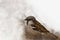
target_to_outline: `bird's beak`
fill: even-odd
[[[28,19],[23,19],[26,20]]]

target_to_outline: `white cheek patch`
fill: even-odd
[[[33,23],[34,22],[30,21],[29,20],[28,25],[32,26],[30,25],[33,24]]]
[[[30,25],[34,23],[31,21],[28,22],[28,26],[27,23],[27,21],[25,21],[25,25],[28,31],[29,29],[29,31],[34,30],[32,29],[35,28]]]

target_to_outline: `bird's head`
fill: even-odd
[[[38,31],[39,31],[38,27],[34,26],[36,25],[35,22],[37,22],[36,18],[33,16],[28,16],[25,20],[27,25],[31,26],[32,29]],[[29,27],[29,29],[30,29],[30,28]]]
[[[33,21],[32,22],[36,20],[34,16],[28,16],[25,20],[27,21],[27,25],[29,21]]]

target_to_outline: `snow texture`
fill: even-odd
[[[24,34],[23,30],[24,32],[23,28],[24,29],[21,21],[19,21],[24,19],[23,15],[24,16],[23,14],[25,13],[25,4],[24,0],[1,0],[0,5],[0,40],[23,40],[24,38],[23,34],[24,36]]]

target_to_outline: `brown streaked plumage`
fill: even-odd
[[[39,40],[44,40],[42,39],[47,40],[60,40],[60,38],[52,33],[51,33],[40,23],[36,20],[34,16],[28,16],[25,20],[27,21],[27,25],[30,25],[27,27],[26,28],[26,36],[28,39],[32,39],[37,40],[38,39]],[[32,23],[34,24],[29,24],[30,21],[34,22]],[[31,29],[28,27],[30,26],[31,27],[35,27]],[[38,31],[36,32],[32,31],[34,30]],[[28,28],[29,28],[29,29],[28,30]],[[43,34],[42,35],[42,33],[43,33]],[[35,39],[35,38],[36,38],[36,39]]]
[[[31,21],[35,24],[31,24],[32,27],[36,27],[32,29],[35,30],[42,32],[46,32],[44,33],[49,32],[44,26],[35,19],[35,17],[31,16],[28,17],[24,20],[27,20],[27,24],[28,26],[28,22]]]

